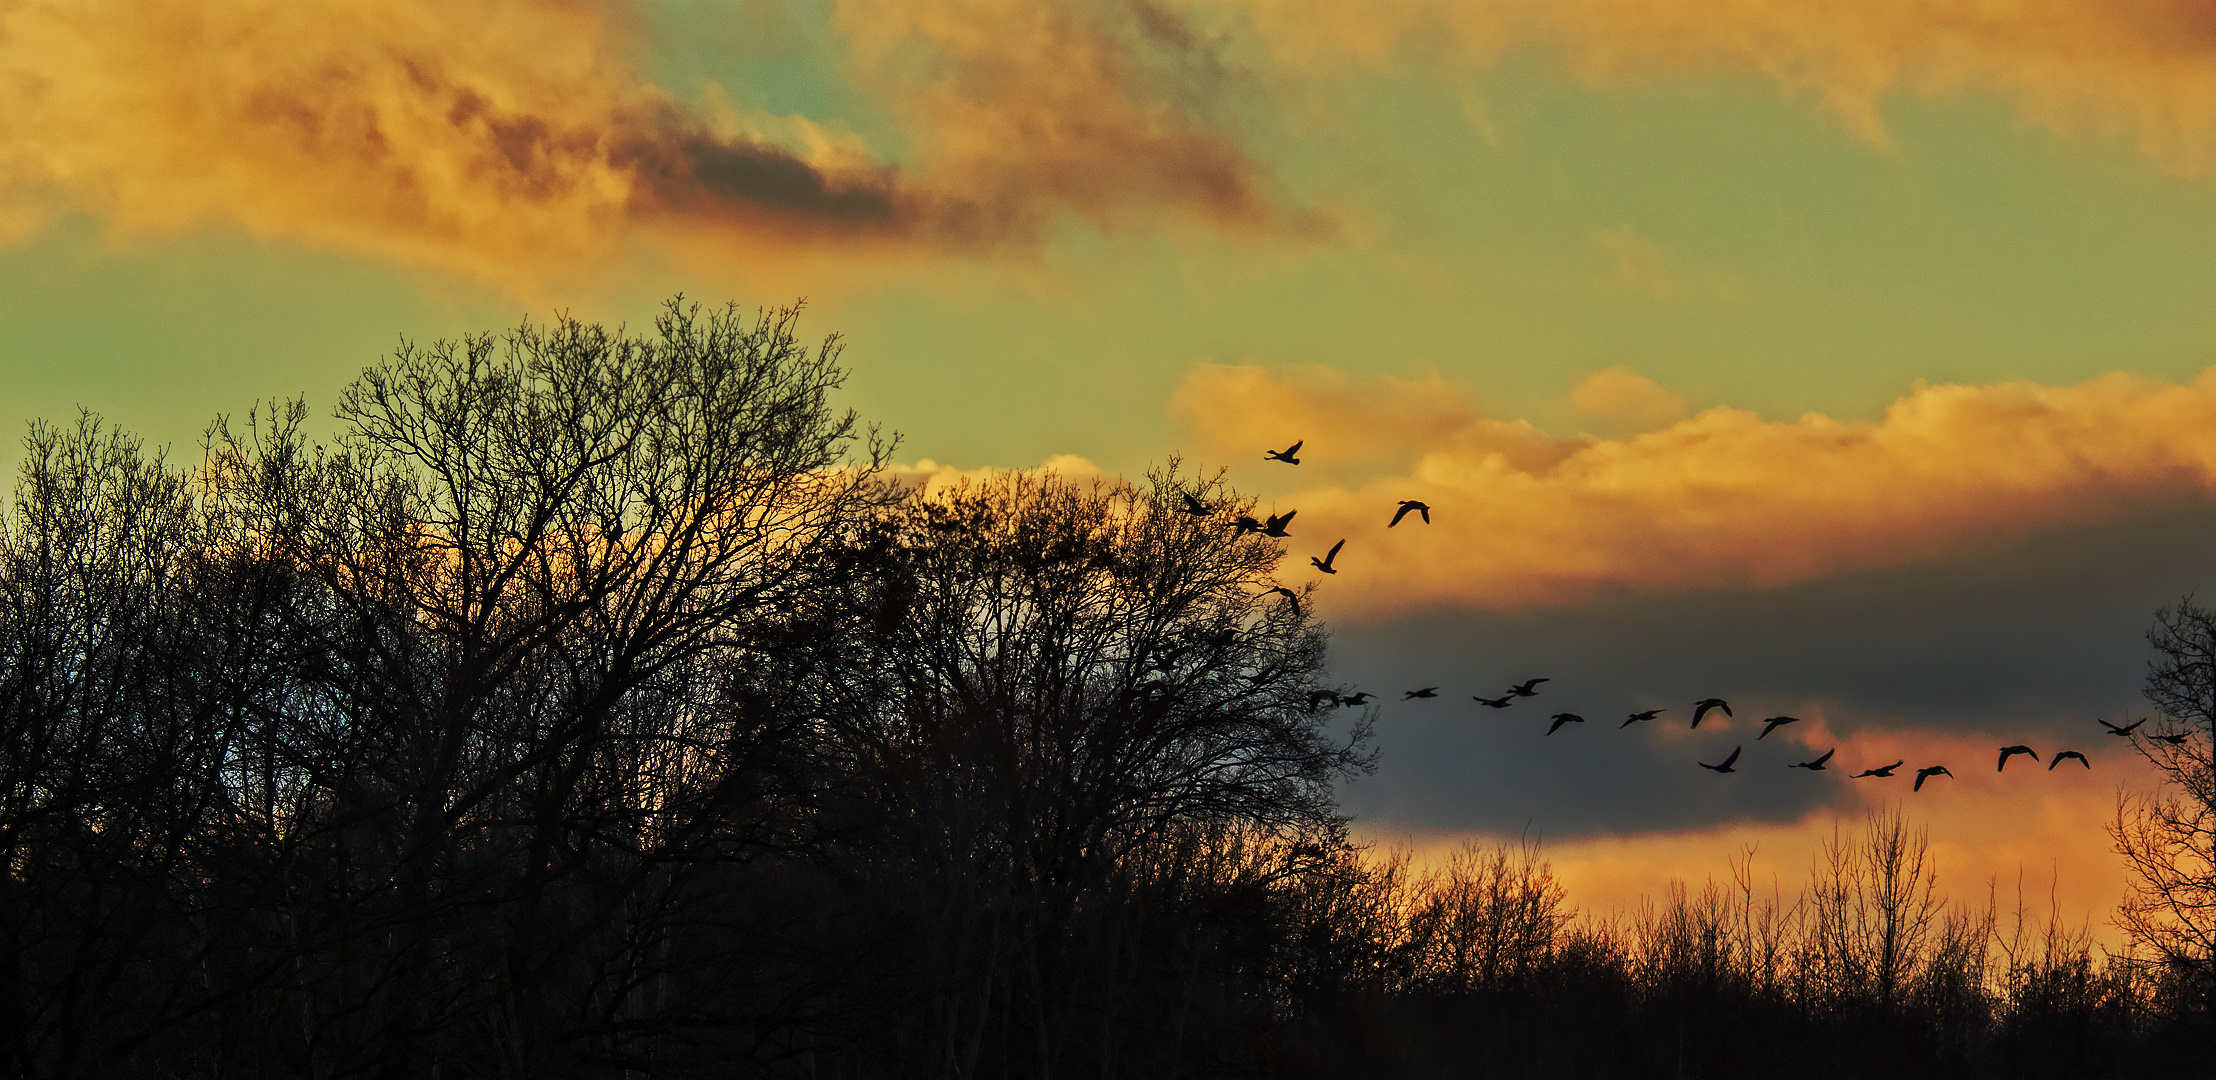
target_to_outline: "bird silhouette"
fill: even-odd
[[[2018,744],[2000,748],[1997,772],[2005,770],[2006,762],[2013,756],[2017,754],[2029,755],[2036,763],[2039,759],[2037,755],[2030,747]]]
[[[1311,555],[1311,563],[1317,569],[1326,574],[1336,574],[1333,564],[1337,555],[1346,541],[1342,539],[1331,548],[1325,557],[1320,560]]]
[[[1235,531],[1235,535],[1242,535],[1248,531],[1258,532],[1262,531],[1264,527],[1262,523],[1251,516],[1241,515],[1234,520],[1233,524]]]
[[[1362,705],[1369,699],[1374,696],[1368,692],[1359,692],[1355,695],[1338,698],[1341,705],[1353,707]]]
[[[1508,692],[1513,696],[1522,697],[1536,696],[1535,688],[1538,684],[1551,680],[1547,678],[1533,678],[1511,687]]]
[[[1809,762],[1792,764],[1787,767],[1808,769],[1812,771],[1822,771],[1826,769],[1826,764],[1831,758],[1835,752],[1835,748]]]
[[[1763,721],[1765,726],[1758,736],[1758,740],[1765,737],[1778,727],[1793,723],[1800,722],[1800,718],[1788,716],[1776,716]]]
[[[1651,720],[1655,718],[1658,714],[1667,709],[1654,709],[1630,714],[1628,718],[1619,728],[1627,727],[1632,723]]]
[[[1285,528],[1299,511],[1293,510],[1281,515],[1272,515],[1261,529],[1262,535],[1277,538],[1284,538],[1290,536]]]
[[[1943,766],[1933,766],[1918,770],[1912,791],[1919,791],[1926,780],[1934,776],[1944,775],[1952,779],[1952,774]]]
[[[2173,746],[2182,744],[2189,736],[2180,732],[2176,734],[2151,734],[2148,738],[2166,743]]]
[[[2113,735],[2121,737],[2128,737],[2131,732],[2146,722],[2145,718],[2125,726],[2119,727],[2108,722],[2104,719],[2098,721]]]
[[[1582,723],[1586,720],[1577,714],[1567,713],[1558,713],[1551,717],[1553,723],[1545,734],[1550,735],[1567,723]]]
[[[1266,459],[1273,460],[1295,465],[1301,464],[1299,459],[1295,456],[1304,444],[1304,440],[1296,442],[1283,451],[1266,451]]]
[[[1696,729],[1703,717],[1712,709],[1719,709],[1729,718],[1732,714],[1731,709],[1723,699],[1715,698],[1706,698],[1695,703],[1695,713],[1692,721],[1691,728]]]
[[[1299,603],[1300,595],[1290,588],[1279,586],[1269,590],[1270,592],[1283,595],[1288,601],[1295,616],[1299,616],[1301,612]]]
[[[1419,512],[1425,524],[1430,524],[1428,504],[1415,500],[1403,500],[1398,503],[1398,508],[1387,528],[1397,526],[1404,517],[1411,512]]]
[[[1429,687],[1421,689],[1405,691],[1404,700],[1436,697],[1437,687]]]
[[[1497,709],[1509,707],[1513,699],[1513,695],[1507,695],[1497,698],[1487,698],[1480,696],[1472,695],[1472,699],[1488,707]]]
[[[1336,706],[1339,700],[1338,696],[1335,691],[1324,689],[1310,691],[1307,696],[1308,705],[1311,710],[1318,708],[1320,703],[1327,706]]]
[[[1212,515],[1213,509],[1200,501],[1190,493],[1180,492],[1185,505],[1181,508],[1181,512],[1197,517],[1206,517]]]
[[[1904,765],[1904,760],[1885,766],[1868,769],[1855,775],[1851,778],[1877,777],[1882,778],[1890,778],[1895,770]]]
[[[2054,754],[2048,765],[2048,771],[2052,771],[2062,760],[2074,758],[2079,761],[2086,769],[2090,769],[2089,761],[2083,753],[2073,750],[2065,750]]]
[[[1721,764],[1713,765],[1696,762],[1703,768],[1722,773],[1728,773],[1735,772],[1734,764],[1740,755],[1742,747],[1735,747],[1734,751]]]

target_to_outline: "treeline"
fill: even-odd
[[[1943,911],[1921,886],[1921,847],[1893,821],[1794,904],[1758,903],[1751,888],[1682,895],[1622,923],[1582,921],[1529,853],[1476,852],[1430,876],[1351,847],[1331,784],[1369,765],[1365,723],[1335,724],[1327,710],[1323,629],[1272,577],[1280,549],[1187,512],[1187,496],[1236,515],[1252,508],[1221,481],[1166,469],[1137,484],[1013,476],[924,496],[883,480],[884,445],[829,402],[842,377],[836,340],[803,344],[791,309],[752,318],[672,304],[647,336],[568,321],[396,352],[343,393],[329,434],[295,402],[212,427],[199,460],[181,466],[92,420],[32,428],[0,551],[0,1068],[21,1077],[1360,1076],[1575,1075],[2098,1075],[2113,1067],[2160,1073],[2206,1033],[2206,1001],[2166,968],[2102,962],[2066,934],[1997,954],[1992,914]]]
[[[1294,889],[1299,923],[1326,937],[1296,995],[1316,1023],[1288,1029],[1277,1045],[1300,1075],[1436,1077],[2129,1077],[2201,1075],[2211,1057],[2207,971],[2095,950],[2088,929],[2029,917],[2020,889],[2005,910],[1996,890],[1972,904],[1942,897],[1925,837],[1895,809],[1873,815],[1858,833],[1834,835],[1803,885],[1792,893],[1754,876],[1751,850],[1695,892],[1680,883],[1628,913],[1575,914],[1536,846],[1466,847],[1439,866],[1418,871],[1403,851],[1370,860],[1350,856],[1340,874],[1309,877]]]

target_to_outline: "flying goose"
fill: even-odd
[[[1333,564],[1337,555],[1346,541],[1342,539],[1331,548],[1325,557],[1321,559],[1311,556],[1311,563],[1317,569],[1326,574],[1336,574]]]
[[[1728,717],[1733,715],[1729,706],[1723,699],[1710,697],[1703,699],[1695,703],[1695,713],[1692,721],[1691,728],[1696,729],[1703,717],[1712,709],[1719,709]]]

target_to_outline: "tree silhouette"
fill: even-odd
[[[1146,998],[1114,986],[1113,972],[1146,966],[1125,935],[1138,932],[1114,898],[1157,887],[1146,872],[1170,845],[1227,832],[1292,840],[1291,856],[1341,844],[1344,828],[1330,788],[1332,778],[1367,767],[1364,724],[1333,738],[1321,700],[1324,635],[1312,616],[1272,595],[1278,543],[1229,529],[1230,518],[1247,509],[1216,480],[1186,482],[1172,465],[1140,486],[1018,473],[916,498],[857,539],[855,627],[811,691],[868,817],[867,845],[901,854],[913,910],[944,913],[906,935],[917,946],[902,979],[930,1002],[906,1026],[942,1066],[968,1076],[995,1045],[1018,1046],[988,1068],[1041,1073],[1160,1042],[1159,1027],[1137,1025]],[[1187,493],[1229,512],[1208,519],[1185,512]]]
[[[2159,611],[2148,635],[2153,652],[2144,694],[2186,738],[2160,741],[2134,733],[2133,747],[2163,773],[2164,787],[2153,794],[2123,798],[2111,831],[2136,880],[2136,888],[2119,910],[2118,923],[2159,962],[2173,1016],[2190,1024],[2210,1046],[2216,1046],[2216,774],[2212,774],[2211,721],[2216,715],[2216,612],[2185,599]]]

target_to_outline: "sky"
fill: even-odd
[[[669,295],[751,307],[807,300],[806,329],[844,338],[848,405],[902,438],[897,459],[915,470],[1055,467],[1133,475],[1175,456],[1299,516],[1285,569],[1334,628],[1333,675],[1382,696],[1378,771],[1342,788],[1362,839],[1435,852],[1472,838],[1540,836],[1579,904],[1598,909],[1715,873],[1745,847],[1791,891],[1823,839],[1893,802],[1930,830],[1946,890],[1968,900],[2021,880],[2098,933],[2127,883],[2102,826],[2152,776],[2093,720],[2138,717],[2152,612],[2216,578],[2216,15],[2189,0],[1848,2],[1101,0],[437,3],[421,0],[190,4],[0,0],[0,424],[91,410],[186,458],[213,417],[299,394],[317,407],[394,346],[558,316],[643,326]],[[1980,768],[2010,742],[2087,752],[2092,769]],[[1952,766],[1952,782],[1845,777],[1895,759]],[[1539,695],[1493,711],[1467,700],[1542,675]],[[1695,699],[1726,697],[1736,713],[1687,728]],[[1324,579],[1302,564],[1344,536],[1340,573]],[[1434,506],[1434,524],[1384,522],[1409,497]],[[1836,748],[1833,770],[1784,768]],[[1738,774],[1701,771],[1741,745]],[[1261,459],[1303,439],[1298,467]],[[1761,717],[1804,718],[1757,741]],[[1540,734],[1563,709],[1591,721]]]

